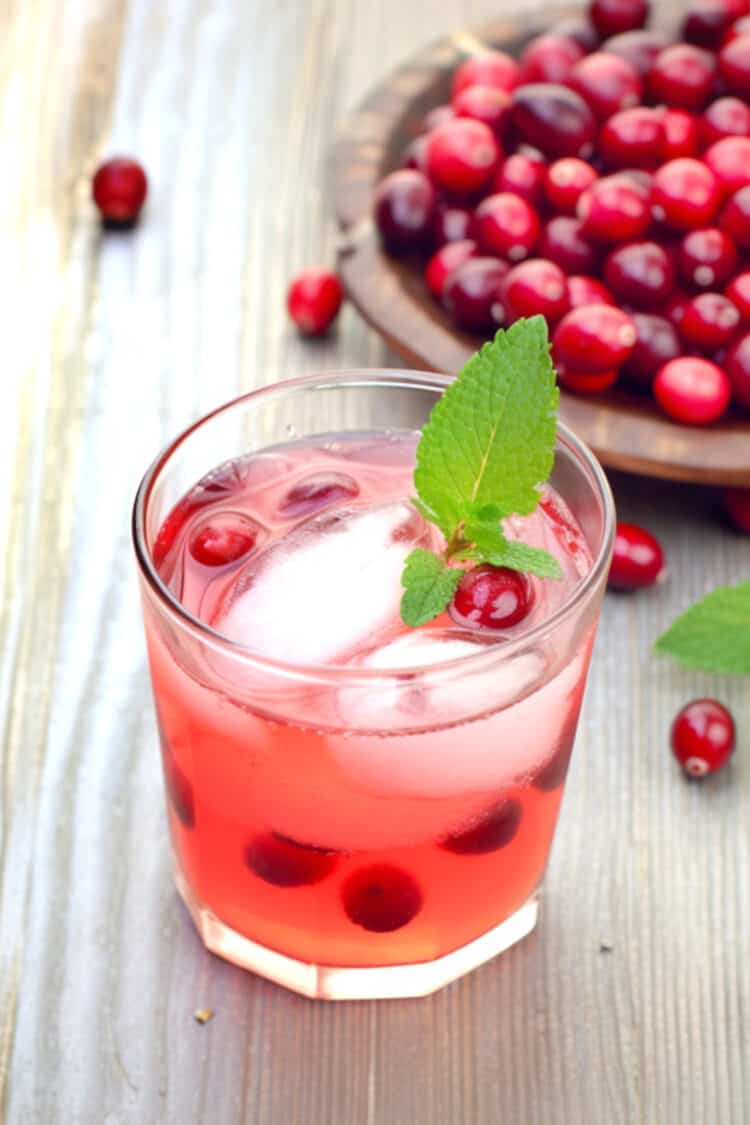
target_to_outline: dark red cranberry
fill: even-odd
[[[574,215],[579,197],[597,178],[597,174],[590,164],[574,157],[567,157],[556,161],[547,168],[544,185],[546,197],[551,206],[559,213]]]
[[[617,522],[613,555],[608,578],[608,586],[613,589],[628,591],[652,586],[664,576],[665,571],[663,551],[658,541],[650,532],[634,523]]]
[[[646,78],[655,59],[661,51],[669,45],[669,40],[663,32],[651,29],[640,29],[622,33],[606,39],[599,49],[604,52],[616,55],[632,65],[643,81]]]
[[[567,84],[582,96],[597,117],[603,120],[622,110],[638,105],[642,95],[642,83],[639,73],[630,63],[616,55],[600,51],[586,56],[574,66],[567,79]]]
[[[584,275],[573,275],[568,278],[568,295],[570,308],[575,308],[595,304],[605,304],[614,305],[615,301],[611,292],[602,282],[595,278]]]
[[[713,699],[702,698],[691,701],[679,711],[672,724],[670,738],[673,754],[686,774],[695,778],[700,778],[721,768],[729,759],[735,747],[735,725],[731,714],[725,706]]]
[[[433,243],[439,247],[452,242],[463,241],[471,237],[473,218],[473,210],[456,204],[442,202],[438,202],[434,212],[431,230]]]
[[[682,43],[668,47],[657,56],[650,70],[647,82],[649,93],[654,100],[672,107],[695,111],[701,109],[711,97],[716,69],[716,62],[713,55],[699,47]]]
[[[720,226],[734,241],[737,245],[746,251],[750,251],[750,186],[738,190],[725,204],[718,219]]]
[[[721,140],[734,136],[750,137],[750,107],[739,98],[728,96],[718,99],[706,108],[699,121],[699,130],[701,145],[706,148]]]
[[[298,274],[292,282],[287,293],[287,306],[290,317],[303,334],[314,336],[324,334],[337,316],[343,300],[343,289],[337,275],[329,270],[317,267],[310,267]],[[412,172],[398,172],[393,175],[420,175]]]
[[[666,318],[678,329],[684,315],[684,311],[687,305],[692,298],[691,294],[681,289],[676,289],[668,299],[658,310],[661,315]]]
[[[375,219],[385,245],[391,252],[398,253],[423,246],[429,239],[436,198],[434,189],[425,175],[415,169],[402,169],[389,174],[379,184],[375,192],[374,209]]]
[[[426,113],[422,121],[422,127],[425,133],[427,133],[455,118],[456,114],[452,105],[448,104],[441,104],[434,107]]]
[[[750,322],[750,272],[746,271],[734,276],[724,289],[724,295],[736,306],[744,322]]]
[[[487,564],[475,567],[465,572],[459,583],[450,608],[451,613],[459,623],[469,628],[504,629],[516,625],[527,616],[534,602],[534,589],[526,575],[504,567],[494,567]]]
[[[439,846],[443,849],[459,855],[473,855],[488,854],[507,846],[517,834],[522,818],[523,811],[521,803],[513,798],[504,798],[483,815],[478,822],[461,832],[454,833],[439,840]]]
[[[580,95],[564,86],[550,83],[538,83],[517,88],[512,94],[511,120],[525,140],[535,146],[550,159],[566,156],[576,156],[584,158],[592,154],[596,131],[596,121],[592,112]]]
[[[593,51],[598,47],[599,37],[590,22],[584,18],[572,18],[561,20],[551,26],[550,33],[575,40],[586,53]]]
[[[416,170],[425,175],[427,168],[426,159],[427,135],[423,134],[416,137],[411,141],[404,151],[401,162],[401,168]]]
[[[496,135],[500,136],[507,120],[510,103],[510,94],[496,87],[473,85],[464,88],[455,97],[453,107],[458,118],[466,118],[479,121],[491,128]]]
[[[176,763],[167,748],[166,741],[162,738],[162,758],[165,787],[170,805],[176,817],[185,828],[192,829],[196,821],[194,790],[192,785],[184,773]]]
[[[559,385],[567,391],[585,395],[595,395],[602,394],[611,389],[617,381],[619,376],[619,369],[614,369],[607,371],[594,373],[577,371],[556,360],[556,372]]]
[[[653,383],[653,394],[658,403],[669,417],[686,424],[702,425],[717,421],[725,412],[731,399],[731,387],[728,377],[716,364],[697,357],[683,356],[667,363],[658,371]]]
[[[750,99],[750,34],[744,34],[732,39],[723,46],[718,55],[718,61],[719,71],[730,92],[746,99]]]
[[[722,499],[725,512],[735,529],[746,535],[750,535],[750,488],[728,488],[723,491]]]
[[[490,85],[510,93],[519,82],[519,66],[516,60],[503,51],[488,51],[473,56],[456,69],[453,76],[451,91],[453,98],[466,87],[474,85]]]
[[[673,324],[662,316],[645,313],[633,313],[632,318],[636,331],[636,344],[626,365],[625,370],[629,382],[643,388],[650,387],[656,373],[663,365],[681,354],[681,348],[678,334]]]
[[[202,565],[210,567],[222,567],[238,561],[252,550],[256,542],[256,532],[252,525],[239,515],[215,517],[195,530],[189,540],[189,551],[193,558]]]
[[[604,163],[609,169],[642,168],[649,169],[657,167],[662,160],[663,136],[663,114],[654,108],[641,106],[617,112],[604,123],[599,138],[599,152]]]
[[[607,305],[592,305],[574,309],[565,316],[555,330],[552,349],[554,358],[574,371],[582,373],[600,373],[618,368],[626,362],[633,350],[636,340],[636,332],[632,319],[620,309]]]
[[[447,279],[444,289],[444,303],[458,326],[469,331],[483,333],[499,325],[501,316],[500,293],[501,285],[510,268],[508,264],[496,258],[475,257],[458,267]]]
[[[357,870],[349,876],[342,887],[342,901],[345,912],[352,922],[370,932],[381,933],[393,932],[407,925],[419,912],[422,906],[422,893],[416,880],[407,872],[395,866],[384,864],[376,864]]]
[[[688,232],[681,241],[678,254],[678,263],[681,274],[688,283],[702,289],[716,288],[724,283],[736,271],[738,260],[737,249],[732,239],[719,228],[709,227]]]
[[[662,116],[662,160],[667,161],[684,157],[692,157],[697,155],[699,146],[699,131],[697,119],[689,112],[679,109],[665,109]]]
[[[478,252],[476,243],[472,240],[464,240],[456,242],[450,242],[441,247],[431,258],[426,268],[425,277],[428,286],[435,297],[442,298],[448,277],[460,266],[470,259],[477,256]]]
[[[536,209],[542,201],[546,164],[543,159],[536,159],[521,153],[515,153],[507,158],[497,171],[493,186],[495,192],[510,192],[520,196]]]
[[[589,17],[598,34],[603,38],[642,28],[647,21],[650,8],[648,0],[591,0],[589,7]]]
[[[611,290],[621,301],[641,309],[650,308],[662,304],[673,291],[675,283],[675,270],[671,259],[662,246],[652,241],[640,241],[617,247],[610,252],[604,263],[604,280]]]
[[[584,234],[601,242],[618,242],[634,239],[644,234],[650,224],[651,216],[649,192],[627,176],[612,175],[596,181],[580,196],[577,208],[577,214],[583,225]]]
[[[530,317],[538,314],[546,317],[549,322],[554,323],[569,310],[569,302],[567,281],[562,269],[546,259],[530,259],[512,268],[501,286],[501,297],[504,313],[504,324],[509,325],[522,317]]]
[[[695,159],[683,158],[665,164],[654,173],[652,188],[653,213],[656,219],[667,223],[676,229],[688,230],[709,225],[716,214],[721,200],[721,190],[718,180],[710,168]]]
[[[499,193],[486,197],[477,208],[474,219],[474,231],[476,239],[483,252],[517,262],[528,256],[536,245],[540,231],[540,223],[537,213],[524,199],[512,193]]]
[[[688,42],[710,50],[719,50],[725,35],[735,20],[745,14],[747,10],[746,0],[691,0],[682,27],[682,38]]]
[[[575,65],[585,54],[584,50],[574,39],[548,33],[536,37],[527,44],[520,56],[520,84],[539,83],[561,83],[565,81]]]
[[[128,157],[113,157],[99,166],[94,176],[92,184],[92,196],[105,224],[123,227],[131,226],[137,218],[145,201],[148,185],[146,174],[140,164]]]
[[[319,883],[333,871],[337,862],[337,852],[299,842],[277,832],[270,832],[255,836],[246,847],[244,855],[245,863],[258,877],[275,886],[288,888]]]
[[[686,307],[680,327],[681,336],[687,344],[708,352],[721,348],[727,345],[735,334],[740,324],[740,314],[732,302],[721,293],[701,293],[691,300]]]
[[[427,149],[427,164],[429,177],[435,185],[455,195],[471,195],[482,191],[490,182],[501,158],[502,154],[494,134],[488,126],[479,121],[457,117],[429,133]]]
[[[305,517],[332,505],[353,499],[359,494],[359,487],[354,479],[343,473],[331,472],[321,472],[306,477],[296,482],[288,491],[278,506],[278,515],[284,519],[297,519]]]
[[[591,274],[596,271],[599,259],[599,250],[584,232],[582,223],[576,217],[556,216],[547,223],[541,233],[538,250],[541,256],[552,261],[568,274]]]
[[[231,462],[214,470],[200,481],[175,505],[161,525],[152,548],[152,556],[155,567],[160,571],[179,535],[192,515],[208,505],[227,498],[244,486],[245,482],[243,474],[236,462]]]
[[[539,770],[532,775],[531,782],[534,788],[546,792],[554,791],[562,785],[566,777],[575,741],[580,705],[580,699],[568,713],[553,752]]]
[[[704,162],[712,170],[718,181],[725,197],[729,196],[750,184],[750,137],[729,137],[712,144],[703,155]]]
[[[729,349],[725,361],[725,370],[730,383],[733,399],[736,404],[744,410],[750,410],[750,334],[746,334],[733,343]]]

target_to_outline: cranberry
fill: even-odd
[[[691,701],[679,711],[672,724],[670,737],[673,754],[686,774],[692,777],[699,778],[716,771],[726,763],[734,750],[735,742],[735,726],[731,714],[725,706],[713,699],[704,698]]]
[[[574,66],[567,79],[567,84],[583,97],[598,118],[606,119],[617,112],[638,105],[642,95],[642,82],[639,74],[632,64],[615,55],[600,51],[586,56]]]
[[[403,152],[401,163],[402,168],[415,170],[425,175],[427,167],[426,161],[427,135],[419,135],[412,140]]]
[[[352,922],[370,932],[383,933],[392,932],[405,926],[418,914],[422,906],[422,893],[415,879],[407,872],[395,866],[384,864],[375,864],[356,871],[348,877],[342,888],[342,901],[345,912]]]
[[[663,303],[673,290],[675,282],[675,270],[671,259],[660,244],[650,241],[634,242],[615,248],[607,257],[604,264],[604,280],[613,293],[622,301],[640,308],[648,308]]]
[[[585,101],[574,91],[563,86],[550,83],[539,83],[520,87],[512,94],[511,119],[522,136],[550,159],[566,156],[588,157],[593,150],[596,128],[595,118]]]
[[[547,168],[544,187],[547,199],[552,207],[559,213],[575,214],[577,203],[580,196],[598,177],[591,165],[575,157],[568,157],[556,161]]]
[[[650,387],[656,373],[663,365],[682,354],[678,334],[673,324],[663,316],[645,313],[633,313],[632,317],[636,332],[636,343],[625,369],[629,382],[641,387]]]
[[[386,247],[392,252],[396,253],[420,247],[428,240],[435,206],[435,192],[427,177],[421,172],[411,169],[402,169],[389,174],[379,184],[375,193],[374,211],[376,222]]]
[[[457,587],[451,607],[451,613],[460,624],[470,628],[504,629],[516,625],[527,616],[534,602],[534,589],[526,575],[504,567],[495,567],[487,564],[475,567],[465,572]]]
[[[656,57],[648,76],[647,85],[652,98],[669,106],[690,110],[699,110],[706,104],[712,92],[716,67],[714,56],[701,48],[688,44],[677,44],[666,48]]]
[[[493,185],[495,192],[511,192],[520,196],[536,208],[542,201],[546,165],[543,159],[536,159],[521,153],[515,153],[507,158],[498,170]]]
[[[584,232],[582,223],[577,218],[565,216],[556,216],[547,223],[542,232],[539,243],[539,252],[541,256],[552,261],[568,274],[593,274],[598,266],[599,253],[596,247]]]
[[[448,104],[441,104],[434,107],[426,113],[422,121],[422,125],[423,133],[428,133],[438,127],[455,118],[456,114],[452,105]]]
[[[128,157],[113,157],[99,166],[94,176],[92,184],[92,193],[93,199],[105,223],[117,227],[131,226],[135,221],[145,201],[148,185],[146,174],[140,164]]]
[[[473,221],[473,211],[466,207],[442,201],[436,205],[431,226],[432,241],[438,247],[454,242],[463,241],[471,237]]]
[[[522,819],[523,812],[521,803],[513,798],[503,798],[486,813],[478,822],[461,832],[456,832],[438,841],[441,848],[459,855],[471,855],[486,854],[499,850],[511,842],[516,835]]]
[[[691,0],[682,27],[682,38],[688,42],[715,51],[721,46],[724,36],[734,21],[747,11],[747,0]]]
[[[750,488],[728,488],[724,490],[722,498],[725,511],[733,526],[743,534],[750,535]]]
[[[721,193],[718,181],[712,170],[695,159],[681,158],[666,163],[654,173],[652,188],[653,211],[655,218],[679,229],[687,230],[710,224],[718,209]]]
[[[508,264],[495,258],[475,257],[458,267],[448,278],[444,287],[444,303],[459,327],[476,332],[485,332],[497,326],[501,312],[499,297],[501,284],[509,270]]]
[[[584,233],[597,240],[607,242],[616,242],[637,238],[645,232],[650,224],[651,216],[649,192],[628,177],[615,175],[602,178],[591,185],[580,197],[577,208],[577,214],[583,225]]]
[[[166,740],[162,737],[162,758],[165,788],[172,810],[177,818],[185,828],[190,829],[194,827],[196,821],[194,790],[192,785],[184,773],[176,763],[167,746]]]
[[[355,498],[359,493],[359,487],[354,479],[343,473],[322,472],[307,476],[296,482],[287,492],[278,506],[278,515],[283,519],[299,519],[337,503]]]
[[[728,378],[716,364],[700,358],[684,356],[667,363],[658,371],[653,384],[654,397],[665,412],[674,419],[687,424],[702,425],[716,421],[726,412],[731,396],[731,386]]]
[[[482,201],[475,212],[474,231],[481,249],[488,254],[502,257],[514,262],[527,257],[535,246],[539,236],[540,225],[537,213],[524,199],[512,193],[498,193],[487,197]]]
[[[204,524],[191,535],[189,542],[189,550],[194,559],[202,565],[210,567],[222,567],[237,561],[249,553],[255,545],[256,539],[255,530],[239,516],[215,518]]]
[[[750,270],[736,275],[724,289],[724,295],[735,305],[744,321],[750,322]]]
[[[319,883],[333,871],[337,862],[337,854],[330,850],[299,842],[277,832],[271,832],[255,836],[246,847],[244,856],[246,864],[258,877],[275,886],[288,888]]]
[[[545,316],[550,323],[556,321],[568,311],[569,305],[568,289],[565,275],[559,267],[546,259],[530,259],[511,269],[501,286],[501,299],[504,311],[504,323],[508,325],[520,318],[539,314]]]
[[[726,203],[718,220],[720,226],[735,242],[739,246],[746,251],[750,251],[750,186],[738,190]]]
[[[687,344],[709,352],[726,346],[734,335],[740,323],[740,314],[731,301],[720,293],[708,293],[699,294],[688,303],[680,326],[681,335]]]
[[[750,15],[744,15],[733,22],[726,32],[723,39],[722,46],[734,39],[744,35],[750,34]]]
[[[663,116],[657,109],[641,106],[620,111],[609,118],[602,128],[599,138],[599,152],[607,168],[654,168],[660,163],[663,144]]]
[[[608,579],[608,586],[613,589],[630,591],[651,586],[663,578],[665,572],[663,551],[658,541],[650,532],[634,523],[617,522],[614,549]]]
[[[574,371],[581,373],[600,373],[618,368],[629,358],[636,341],[636,332],[632,319],[619,309],[608,305],[592,305],[574,309],[565,316],[556,329],[553,338],[553,356]]]
[[[584,275],[573,275],[568,278],[568,294],[570,308],[576,308],[593,304],[604,304],[615,305],[615,299],[607,287],[598,279]]]
[[[744,410],[750,410],[750,333],[741,337],[730,347],[725,360],[725,371],[730,382],[733,398],[736,404]]]
[[[425,277],[428,286],[435,297],[442,298],[446,282],[451,273],[471,258],[475,257],[478,252],[476,244],[473,240],[462,240],[462,241],[446,243],[432,257],[426,266]]]
[[[699,146],[699,131],[697,119],[691,114],[683,110],[677,109],[665,109],[662,118],[662,160],[667,161],[683,157],[692,157],[697,154]]]
[[[679,244],[678,261],[681,274],[688,283],[702,289],[707,289],[723,284],[735,271],[738,261],[737,249],[731,238],[718,228],[710,227],[688,232]]]
[[[601,394],[611,389],[618,379],[619,373],[618,369],[595,373],[577,371],[557,361],[556,371],[559,384],[566,390],[586,395]]]
[[[161,572],[164,563],[189,518],[195,513],[218,500],[226,499],[239,489],[244,487],[245,481],[242,471],[234,461],[214,470],[192,487],[188,493],[175,505],[161,525],[152,547],[152,556],[155,567]]]
[[[458,118],[467,118],[479,121],[491,128],[496,135],[501,135],[504,125],[508,118],[508,111],[510,104],[510,94],[496,87],[474,85],[463,88],[456,96],[452,105]]]
[[[706,148],[721,140],[734,136],[750,136],[750,106],[738,98],[726,96],[718,99],[706,108],[699,121],[699,129],[701,144]]]
[[[564,82],[577,62],[584,57],[585,51],[575,40],[552,33],[537,36],[529,42],[522,52],[519,61],[521,71],[519,84],[538,83],[560,83]]]
[[[729,137],[716,142],[707,149],[702,158],[715,175],[725,196],[729,196],[750,184],[750,137]]]
[[[427,150],[428,175],[435,185],[456,195],[464,195],[478,193],[489,184],[502,155],[494,134],[488,126],[479,121],[458,118],[433,130],[429,136]]]
[[[599,42],[599,38],[595,30],[589,21],[583,18],[562,19],[550,28],[551,33],[575,40],[586,53],[596,50]]]
[[[335,319],[341,306],[343,298],[343,289],[336,274],[323,268],[309,267],[296,276],[289,288],[287,295],[287,307],[290,316],[301,332],[306,335],[316,336],[324,333]],[[396,175],[418,175],[418,173],[396,173]]]
[[[648,0],[591,0],[589,7],[589,17],[599,35],[603,38],[643,27],[648,18],[650,7]]]
[[[719,72],[729,90],[734,94],[746,99],[750,98],[750,34],[745,34],[734,38],[724,45],[718,55]]]
[[[676,289],[670,297],[659,310],[660,314],[669,320],[674,326],[678,328],[682,320],[686,306],[692,298],[690,294],[680,289]]]
[[[507,92],[513,91],[519,80],[519,64],[508,54],[501,51],[489,51],[473,56],[456,69],[453,76],[452,85],[452,98],[465,88],[474,85],[489,85]]]
[[[655,59],[661,51],[669,45],[669,41],[664,33],[656,30],[639,29],[622,33],[608,38],[601,45],[600,50],[606,53],[615,55],[632,65],[642,79],[646,78]]]

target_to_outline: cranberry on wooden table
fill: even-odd
[[[734,274],[738,263],[737,249],[732,239],[719,228],[713,227],[694,230],[686,234],[680,242],[678,254],[678,262],[681,275],[689,284],[701,289],[714,288],[721,285]]]
[[[667,363],[658,371],[653,384],[654,397],[667,415],[679,422],[692,425],[705,425],[717,421],[727,410],[731,397],[731,386],[728,376],[715,364],[699,357],[682,356]]]
[[[438,298],[442,298],[448,277],[459,267],[470,259],[478,255],[478,249],[476,243],[468,239],[455,242],[445,243],[430,259],[425,270],[425,279],[433,295]]]
[[[518,87],[512,94],[511,120],[525,140],[536,147],[550,159],[566,156],[588,157],[593,151],[596,132],[596,120],[589,106],[576,92],[561,85],[550,83],[539,83]]]
[[[654,168],[660,165],[663,141],[663,115],[653,107],[640,106],[620,111],[612,116],[603,125],[598,139],[599,155],[608,169]]]
[[[507,92],[512,91],[518,83],[520,69],[517,61],[505,51],[487,51],[473,56],[456,69],[451,86],[452,97],[468,86],[477,85],[487,85],[496,87]]]
[[[585,275],[572,275],[567,278],[569,302],[571,309],[594,304],[615,304],[614,296],[603,282],[596,278]]]
[[[657,56],[648,75],[647,84],[651,98],[657,102],[662,102],[671,107],[694,111],[702,109],[709,99],[713,88],[716,69],[715,57],[711,53],[693,45],[684,43],[670,46]]]
[[[675,270],[672,260],[660,244],[650,241],[639,241],[615,247],[604,261],[604,280],[613,293],[622,301],[638,308],[649,308],[662,304],[673,291],[675,283]]]
[[[495,193],[485,198],[476,209],[473,228],[477,242],[485,253],[498,256],[514,262],[528,257],[536,244],[540,233],[540,223],[537,213],[526,200],[512,193]]]
[[[374,205],[375,220],[386,248],[396,253],[421,247],[429,240],[434,214],[436,199],[434,188],[424,174],[414,169],[401,169],[386,176],[379,184],[375,192]]]
[[[636,331],[636,343],[624,369],[628,382],[642,389],[650,387],[656,373],[663,365],[681,354],[681,347],[677,330],[669,320],[662,316],[651,313],[633,313],[632,318]]]
[[[745,535],[750,535],[750,488],[726,488],[721,496],[725,512],[735,529]]]
[[[483,564],[466,571],[458,584],[450,609],[451,615],[461,624],[470,628],[501,629],[512,627],[522,621],[528,614],[534,602],[534,588],[526,575],[510,569]]]
[[[702,162],[688,157],[667,162],[655,171],[652,184],[652,203],[654,217],[679,230],[689,230],[699,226],[706,226],[710,224],[717,212],[721,201],[721,187],[714,173]]]
[[[92,183],[92,193],[93,199],[105,223],[126,226],[133,224],[139,215],[146,198],[148,187],[147,177],[141,165],[130,157],[112,157],[97,168]]]
[[[575,157],[568,157],[556,161],[547,168],[544,183],[545,198],[557,213],[574,215],[580,195],[597,179],[597,173],[590,164]]]
[[[647,0],[592,0],[588,9],[590,19],[598,33],[603,38],[643,27],[649,17],[650,5]]]
[[[287,293],[287,307],[290,316],[302,334],[313,336],[323,335],[337,317],[344,295],[340,280],[335,273],[322,267],[310,267],[301,272],[292,282]]]
[[[670,738],[673,753],[685,773],[692,777],[700,778],[721,768],[729,759],[735,747],[735,725],[731,714],[725,706],[713,699],[702,698],[691,701],[679,711],[672,724]]]
[[[614,54],[599,51],[588,55],[573,66],[566,83],[584,99],[598,118],[604,120],[619,111],[638,105],[642,97],[643,87],[640,75],[632,64]]]
[[[574,309],[561,320],[553,334],[552,351],[554,358],[574,371],[584,373],[600,373],[619,368],[630,357],[636,342],[636,332],[632,319],[619,309],[608,305],[592,305]]]
[[[457,118],[440,126],[429,134],[427,148],[427,172],[434,185],[455,195],[470,195],[480,192],[489,184],[501,158],[502,153],[492,130],[482,122],[465,118]]]
[[[495,176],[493,186],[495,192],[510,192],[520,196],[535,208],[543,201],[545,175],[547,167],[545,160],[518,152],[508,157],[499,168]]]
[[[646,529],[634,523],[621,521],[617,522],[613,555],[608,578],[608,586],[613,589],[628,591],[652,586],[665,576],[664,555],[659,541]]]
[[[445,306],[451,314],[459,327],[476,332],[485,332],[497,327],[502,310],[500,302],[500,287],[510,268],[507,263],[496,258],[476,257],[470,259],[453,271],[445,283],[443,299]]]
[[[501,298],[504,311],[504,322],[507,326],[521,317],[528,317],[540,314],[545,316],[550,323],[554,323],[567,312],[570,306],[567,279],[562,270],[552,262],[542,259],[529,259],[510,270],[501,287]]]
[[[520,72],[520,85],[539,82],[561,83],[565,81],[576,63],[583,58],[585,51],[574,39],[552,33],[548,33],[536,37],[530,41],[521,53],[519,60]]]

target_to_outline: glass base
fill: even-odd
[[[195,899],[179,870],[176,875],[177,888],[206,947],[212,952],[241,967],[252,971],[306,997],[332,1000],[418,997],[432,993],[491,959],[529,934],[536,925],[538,913],[538,895],[534,894],[512,915],[499,925],[466,945],[434,961],[377,967],[339,967],[302,962],[256,943],[233,930]]]

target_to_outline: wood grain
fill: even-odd
[[[667,584],[636,598],[608,597],[539,928],[527,941],[468,978],[423,1001],[327,1005],[303,1000],[213,958],[201,948],[172,887],[158,760],[129,537],[129,507],[139,476],[158,447],[184,423],[241,389],[303,371],[398,362],[348,307],[334,336],[314,346],[299,340],[286,323],[283,294],[290,274],[304,262],[332,260],[336,237],[323,184],[333,131],[376,79],[431,40],[497,16],[495,0],[379,0],[277,0],[273,5],[212,0],[7,0],[0,9],[5,153],[2,201],[5,363],[0,431],[0,696],[4,737],[0,775],[0,1120],[15,1125],[283,1125],[673,1125],[743,1125],[750,1120],[750,827],[750,750],[746,684],[683,673],[650,656],[650,642],[679,609],[718,582],[748,577],[750,544],[724,528],[708,490],[613,477],[621,513],[658,531],[670,556]],[[713,692],[733,706],[743,734],[732,770],[700,786],[683,783],[666,751],[669,721],[680,701]],[[118,150],[140,155],[153,185],[143,224],[129,236],[100,235],[88,199],[88,176],[100,153]],[[192,1017],[203,1006],[215,1013],[202,1027]]]

